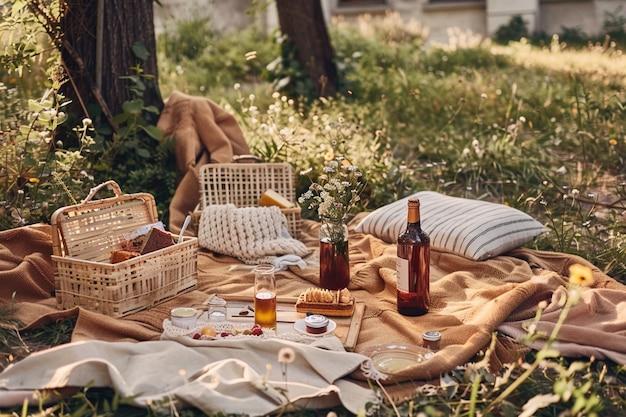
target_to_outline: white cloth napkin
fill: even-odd
[[[284,340],[252,338],[244,340],[221,340],[200,342],[187,337],[190,347],[173,340],[139,342],[108,342],[92,340],[67,344],[33,354],[21,361],[10,366],[0,374],[0,406],[20,405],[24,395],[16,400],[16,394],[36,390],[76,386],[111,387],[123,397],[137,396],[131,402],[137,406],[153,405],[164,399],[170,399],[194,406],[206,413],[244,414],[259,416],[280,411],[286,404],[291,403],[310,408],[326,408],[341,404],[354,414],[364,409],[366,402],[376,402],[375,392],[344,378],[369,358],[362,355],[346,352],[337,338],[322,338],[314,344],[303,344]],[[278,351],[289,346],[295,353],[294,361],[285,366],[278,362]]]

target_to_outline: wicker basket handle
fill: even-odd
[[[89,193],[81,203],[84,204],[89,201],[94,197],[97,192],[106,187],[111,188],[117,197],[123,196],[123,194],[119,185],[113,180],[109,180],[95,187],[91,188]]]

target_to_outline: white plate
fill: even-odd
[[[336,328],[336,324],[333,320],[329,319],[329,321],[326,332],[317,334],[308,333],[306,330],[306,326],[305,321],[304,319],[300,319],[294,323],[294,328],[299,332],[308,335],[308,336],[317,337],[323,336],[333,332]]]

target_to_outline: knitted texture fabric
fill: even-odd
[[[200,246],[218,253],[235,257],[247,264],[272,263],[273,257],[290,254],[301,256],[308,254],[308,250],[304,243],[291,237],[288,232],[287,220],[278,207],[248,207],[238,208],[233,204],[225,204],[223,205],[210,205],[202,210],[198,233],[198,241]]]

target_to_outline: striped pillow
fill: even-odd
[[[417,197],[420,201],[420,208],[423,230],[430,235],[432,247],[454,252],[471,259],[484,260],[501,254],[523,245],[547,230],[543,225],[525,213],[505,205],[476,200],[448,196],[430,191],[422,191],[378,209],[367,215],[356,227],[354,231],[371,234],[388,243],[396,243],[398,235],[406,228],[407,216],[407,202],[410,197]]]

